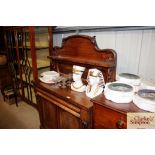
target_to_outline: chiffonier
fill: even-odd
[[[39,80],[34,81],[34,87],[36,96],[40,119],[40,128],[58,128],[62,129],[73,128],[79,129],[80,128],[93,128],[93,104],[87,96],[83,93],[76,92],[71,90],[70,86],[66,85],[65,87],[58,84],[48,84],[42,82],[38,79]],[[63,39],[61,47],[55,47],[53,48],[51,56],[49,56],[52,65],[51,70],[54,70],[65,76],[72,74],[73,65],[77,65],[82,66],[87,68],[82,76],[83,82],[87,84],[86,78],[88,73],[88,70],[92,68],[96,68],[103,72],[105,82],[110,82],[115,80],[116,69],[116,65],[117,59],[115,50],[109,49],[100,50],[97,46],[95,37],[93,37],[82,35],[74,35]]]

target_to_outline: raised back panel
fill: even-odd
[[[116,68],[116,61],[117,63],[116,52],[112,49],[106,49],[102,50],[97,47],[96,41],[95,37],[93,37],[82,35],[74,35],[63,39],[62,43],[62,47],[54,47],[52,55],[52,56],[49,57],[52,59],[52,65],[53,69],[66,74],[68,73],[72,73],[72,66],[75,65],[85,66],[86,70],[83,77],[86,78],[87,73],[89,68],[97,68],[101,70],[104,76],[106,82],[114,81],[115,80]]]

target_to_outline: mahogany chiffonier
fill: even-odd
[[[85,92],[82,93],[71,90],[70,85],[64,88],[55,84],[45,84],[39,80],[34,81],[34,87],[36,96],[40,119],[40,128],[58,128],[62,129],[75,128],[77,129],[82,128],[92,128],[93,126],[92,119],[93,121],[93,103],[89,100],[91,99],[86,96]],[[102,72],[104,76],[105,82],[110,82],[115,80],[116,70],[116,52],[111,49],[106,49],[102,50],[97,47],[96,41],[95,37],[93,37],[82,35],[75,35],[62,39],[62,47],[54,47],[52,51],[52,55],[48,57],[51,61],[52,66],[51,70],[55,70],[61,74],[66,75],[72,74],[73,65],[77,65],[82,66],[86,68],[82,78],[85,83],[88,72],[88,70],[92,68],[97,68]]]

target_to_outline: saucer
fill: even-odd
[[[41,77],[39,78],[41,82],[49,84],[56,83],[54,81],[50,80],[51,81],[46,81]]]

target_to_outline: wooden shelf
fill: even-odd
[[[90,60],[90,61],[84,58],[80,58],[74,57],[76,58],[71,57],[67,57],[63,56],[64,57],[58,56],[48,56],[48,58],[53,59],[58,61],[62,61],[63,59],[64,63],[66,61],[67,62],[71,62],[77,64],[78,63],[79,64],[83,64],[92,65],[90,66],[95,65],[102,67],[114,67],[115,65],[115,63],[108,61],[110,62],[106,62],[104,61],[99,63],[98,61],[92,60],[94,61]]]

